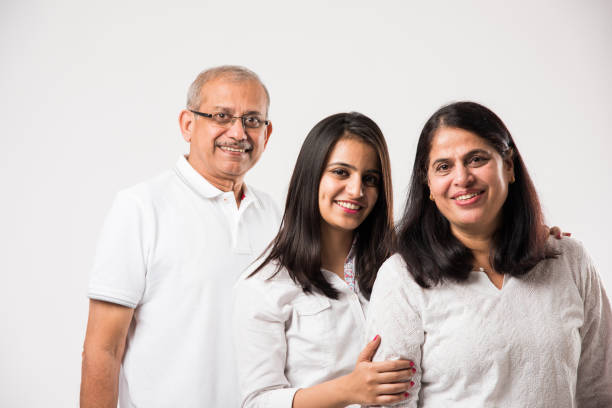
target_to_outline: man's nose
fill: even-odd
[[[227,131],[226,132],[228,136],[234,139],[239,140],[243,140],[247,138],[247,134],[242,122],[242,118],[233,118]]]

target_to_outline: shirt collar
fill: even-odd
[[[254,205],[259,208],[262,208],[260,199],[259,198],[253,189],[248,188],[248,187],[245,182],[244,184],[243,182],[243,191],[244,197],[241,203],[241,208],[243,205],[246,207],[252,203]]]
[[[205,198],[212,198],[223,194],[224,192],[214,186],[195,170],[187,160],[185,156],[180,156],[174,168],[176,174],[186,185],[199,195]]]
[[[174,170],[177,175],[186,185],[203,198],[214,198],[219,197],[227,193],[214,186],[193,168],[185,156],[181,155],[177,161]],[[244,204],[245,207],[252,203],[261,208],[261,203],[255,192],[247,187],[246,183],[243,183],[243,190],[244,198],[241,203],[241,208]]]

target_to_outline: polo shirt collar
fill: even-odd
[[[254,205],[259,208],[262,208],[260,199],[254,191],[253,189],[249,189],[245,182],[244,184],[243,182],[243,191],[244,197],[241,204],[241,208],[243,205],[246,207],[252,203]]]
[[[203,198],[214,198],[219,197],[227,193],[219,189],[213,185],[194,169],[188,161],[185,156],[181,155],[177,161],[174,170],[177,175],[186,185]],[[261,203],[255,192],[251,188],[250,190],[244,182],[243,187],[244,199],[241,205],[246,204],[245,207],[252,203],[261,208]]]

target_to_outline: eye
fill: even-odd
[[[347,170],[342,168],[336,168],[331,170],[331,173],[337,176],[342,177],[347,177],[349,174]]]
[[[487,163],[489,159],[487,157],[479,156],[472,156],[468,161],[468,165],[470,165],[473,167],[478,167],[483,165]]]
[[[226,113],[222,112],[218,112],[213,114],[213,120],[217,122],[217,123],[224,124],[231,120],[231,116]]]
[[[378,175],[374,174],[369,174],[365,176],[364,175],[363,181],[367,186],[376,187],[378,186],[380,182],[380,178]]]
[[[447,173],[450,169],[450,165],[447,163],[443,163],[440,163],[435,166],[435,171],[439,173]]]
[[[260,127],[261,123],[262,123],[261,119],[255,116],[247,116],[244,118],[244,122],[246,126],[252,128],[256,128]]]

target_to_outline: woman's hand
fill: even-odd
[[[391,360],[379,362],[372,362],[373,357],[381,342],[381,338],[377,335],[360,353],[354,371],[341,378],[348,400],[349,404],[365,404],[388,405],[404,400],[410,395],[409,390],[414,384],[410,379],[416,371],[413,362],[406,360]]]
[[[563,232],[560,227],[556,226],[551,227],[553,228],[549,228],[549,234],[554,236],[555,238],[560,239],[564,236],[570,237],[572,233],[568,232]]]

